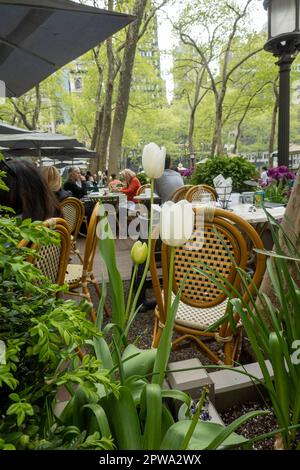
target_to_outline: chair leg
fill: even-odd
[[[152,344],[151,347],[156,349],[158,347],[163,330],[159,325],[158,319],[156,318],[155,317],[154,327]]]
[[[224,344],[224,364],[227,365],[232,366],[233,364],[233,347],[232,342],[228,342]]]
[[[242,329],[243,328],[239,327],[237,333],[233,335],[233,337],[231,341],[224,344],[224,357],[225,355],[224,363],[225,365],[234,366],[234,362],[238,359],[240,352],[240,347],[242,340]],[[231,332],[227,331],[226,335],[229,336]]]
[[[173,345],[173,347],[180,343],[180,342],[184,341],[188,339],[195,342],[198,346],[213,362],[219,365],[223,365],[223,363],[218,356],[213,353],[205,344],[204,342],[199,339],[201,338],[191,335],[184,335],[174,340]]]
[[[83,263],[83,259],[79,251],[76,247],[76,245],[74,245],[74,252],[73,250],[74,254],[75,254],[77,255],[82,265]]]
[[[241,328],[239,328],[239,332],[237,334],[234,338],[233,349],[232,355],[233,361],[233,363],[239,359],[241,353],[241,349],[243,336],[243,329]]]

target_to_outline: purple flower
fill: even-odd
[[[273,180],[280,181],[284,179],[287,180],[294,180],[296,176],[293,172],[289,171],[289,169],[285,166],[279,166],[281,167],[273,168],[269,169],[267,173],[269,178],[271,178]]]
[[[179,171],[181,175],[181,176],[186,177],[191,177],[193,173],[194,169],[192,168],[187,169],[179,170]]]

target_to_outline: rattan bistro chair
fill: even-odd
[[[189,190],[186,195],[186,199],[190,202],[201,201],[204,195],[205,196],[210,195],[212,200],[216,201],[218,197],[216,192],[215,189],[208,185],[202,184],[201,185],[191,186]]]
[[[151,188],[151,184],[145,184],[141,186],[140,187],[137,191],[137,194],[136,195],[138,196],[142,194],[144,194],[145,190],[145,189],[150,188]]]
[[[93,273],[93,266],[96,248],[98,240],[96,233],[97,226],[100,216],[99,207],[99,203],[97,203],[94,208],[89,222],[83,260],[83,264],[68,264],[65,280],[69,287],[69,294],[86,298],[91,305],[93,305],[88,287],[91,283],[95,288],[100,301],[101,295],[101,290],[97,281]],[[91,317],[94,322],[96,321],[96,313],[94,308],[92,308]]]
[[[71,236],[71,253],[76,254],[79,258],[82,264],[83,263],[83,259],[76,245],[77,240],[79,231],[84,218],[85,212],[85,208],[83,204],[79,199],[73,197],[69,197],[60,202],[60,207],[64,218],[67,222],[69,224]]]
[[[192,186],[193,185],[186,185],[177,189],[173,194],[171,200],[176,203],[182,200],[186,199],[186,197],[187,193]]]
[[[44,276],[48,277],[53,284],[63,285],[69,257],[71,241],[70,236],[69,226],[65,220],[60,218],[53,218],[45,221],[43,225],[48,228],[53,230],[59,234],[60,238],[60,244],[43,245],[39,246],[35,244],[29,244],[28,240],[23,240],[19,243],[19,247],[29,247],[37,251],[39,256],[40,257],[29,260],[37,267],[38,267]]]
[[[185,286],[182,293],[174,327],[179,336],[173,342],[173,347],[178,347],[180,343],[186,340],[193,340],[214,363],[232,365],[238,356],[241,334],[241,326],[238,315],[234,315],[237,327],[233,332],[228,320],[224,321],[216,331],[207,331],[209,327],[213,325],[227,313],[228,298],[224,292],[213,282],[193,269],[203,263],[216,271],[226,278],[236,289],[241,290],[241,281],[234,264],[246,270],[248,258],[246,235],[254,247],[262,250],[263,244],[258,234],[250,224],[231,212],[220,209],[196,208],[196,214],[205,214],[204,222],[202,229],[195,222],[195,228],[192,238],[186,245],[176,248],[173,284],[173,298],[178,290],[181,282],[185,278]],[[169,258],[170,251],[168,246],[162,243],[162,290],[161,290],[155,258],[155,251],[156,239],[152,243],[150,268],[157,304],[155,311],[155,321],[153,341],[153,347],[157,348],[166,320],[166,312]],[[265,256],[257,253],[256,265],[252,280],[253,285],[248,287],[252,291],[254,285],[259,287],[265,270]],[[204,342],[204,338],[216,340],[224,345],[224,358],[222,361]],[[250,300],[244,291],[245,301]]]

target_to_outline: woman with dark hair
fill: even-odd
[[[41,175],[36,166],[26,161],[18,160],[2,160],[0,163],[0,169],[7,174],[2,178],[8,189],[8,191],[0,189],[0,205],[12,208],[17,216],[22,217],[22,219],[30,218],[34,221],[38,220],[43,221],[49,218],[61,216],[61,212],[58,203],[55,198],[44,179]]]

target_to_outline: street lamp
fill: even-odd
[[[300,49],[300,0],[264,0],[264,6],[268,13],[268,40],[264,47],[265,51],[272,52],[274,56],[279,58],[276,64],[280,67],[279,98],[279,112],[278,135],[278,165],[282,165],[289,166],[289,145],[290,123],[290,76],[291,66],[297,53]]]
[[[194,154],[190,154],[191,168],[194,168],[195,155]]]

